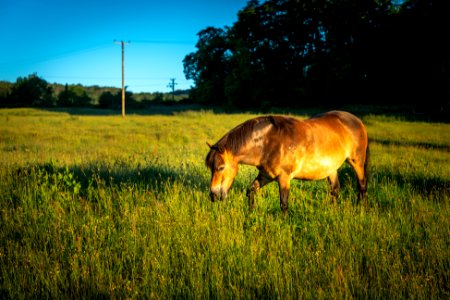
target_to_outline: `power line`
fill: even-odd
[[[198,42],[197,41],[177,40],[140,40],[134,41],[133,39],[133,43],[146,44],[159,44],[164,45],[162,44],[173,45],[194,45]]]
[[[14,59],[10,60],[11,59],[0,61],[0,65],[12,64],[25,63],[29,64],[44,63],[50,61],[62,59],[79,55],[91,52],[100,51],[98,50],[106,49],[108,46],[102,43],[101,44],[91,45],[93,46],[81,47],[76,48],[57,51],[52,53],[48,53],[35,56],[31,55],[26,57],[18,57]]]

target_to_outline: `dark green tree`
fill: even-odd
[[[13,106],[23,106],[46,107],[55,106],[55,99],[53,96],[52,89],[45,80],[37,76],[37,74],[32,74],[27,77],[19,77],[16,82],[12,88],[10,96],[10,101]]]
[[[378,103],[393,104],[410,103],[413,96],[418,96],[437,107],[448,107],[450,79],[449,74],[450,49],[445,39],[449,35],[450,21],[448,14],[449,1],[426,0],[392,1],[370,0],[357,1],[351,0],[273,0],[261,1],[251,0],[238,14],[238,21],[229,28],[208,28],[200,32],[196,50],[183,60],[186,78],[195,80],[195,87],[190,97],[200,102],[230,104],[238,106],[258,107],[263,104],[284,106],[316,104],[322,103],[331,106],[344,103]]]
[[[0,81],[0,107],[6,107],[11,106],[10,100],[10,96],[13,84],[9,82],[5,81]]]
[[[194,80],[198,88],[194,88],[192,92],[192,96],[202,103],[218,103],[223,104],[225,100],[224,93],[224,88],[225,80],[228,74],[229,45],[227,38],[227,28],[224,29],[209,27],[198,33],[199,39],[196,45],[197,51],[186,56],[183,61],[184,67],[185,78]]]
[[[58,96],[58,105],[60,106],[71,107],[84,107],[90,105],[92,99],[88,96],[86,91],[82,86],[78,85],[74,86],[70,86],[70,87],[66,84],[64,89]]]
[[[118,90],[116,94],[111,93],[113,92],[107,91],[102,93],[99,98],[99,107],[102,108],[108,108],[117,109],[121,108],[122,98],[121,94],[121,90]],[[134,108],[136,105],[136,101],[133,96],[133,93],[131,92],[126,91],[125,95],[125,99],[126,107],[130,108]]]
[[[102,108],[111,108],[119,105],[121,103],[117,101],[121,100],[116,98],[110,91],[105,91],[107,92],[103,92],[99,97],[99,107]]]

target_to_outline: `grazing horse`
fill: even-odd
[[[212,201],[225,198],[238,172],[238,164],[244,164],[258,167],[259,173],[247,191],[250,208],[254,208],[254,200],[255,192],[272,181],[277,181],[279,186],[280,204],[282,210],[285,214],[288,209],[288,199],[291,179],[310,180],[328,179],[331,187],[332,202],[337,197],[340,187],[337,171],[346,160],[356,172],[359,192],[358,202],[363,198],[366,202],[368,152],[368,137],[365,127],[360,119],[350,113],[341,111],[330,111],[305,120],[300,120],[286,116],[263,116],[251,119],[239,125],[224,135],[218,142],[211,146],[206,158],[206,165],[211,171],[210,196]]]

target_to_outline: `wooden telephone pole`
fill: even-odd
[[[121,44],[122,52],[122,116],[124,119],[125,115],[125,71],[124,60],[124,56],[125,44],[129,44],[130,42],[127,43],[123,41],[117,42],[118,41],[114,41],[115,44]]]

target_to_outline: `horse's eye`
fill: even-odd
[[[218,171],[220,172],[224,170],[225,166],[222,165],[217,167],[217,171]]]

